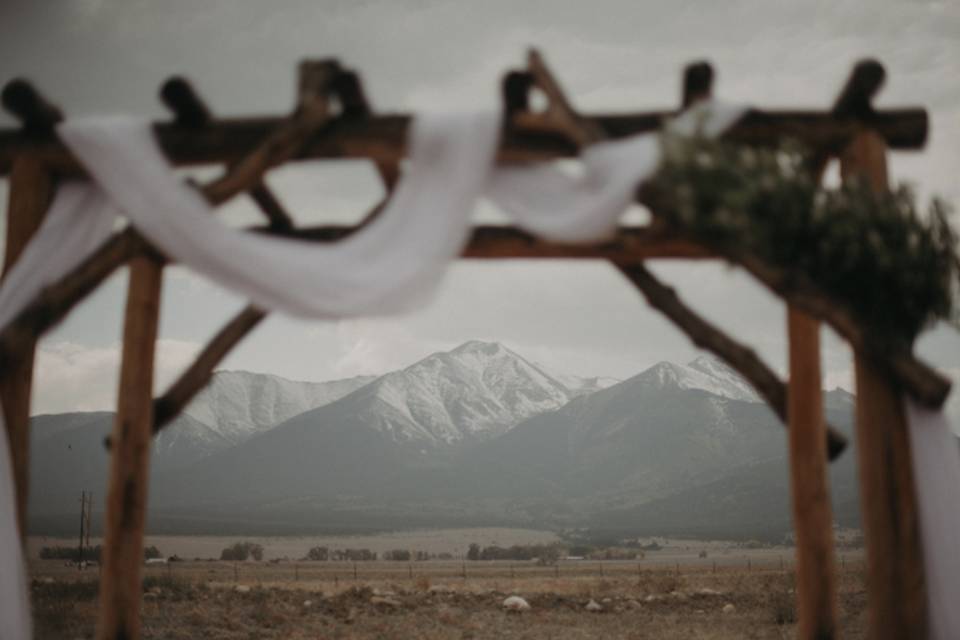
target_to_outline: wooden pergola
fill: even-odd
[[[796,530],[799,627],[801,638],[833,638],[838,631],[834,555],[827,463],[847,445],[843,436],[824,423],[819,342],[821,322],[827,323],[849,342],[855,352],[857,445],[863,520],[867,549],[870,638],[926,637],[925,585],[903,393],[929,407],[941,406],[950,390],[948,381],[905,349],[890,349],[858,321],[843,301],[833,300],[802,275],[691,237],[658,221],[657,204],[638,184],[637,199],[651,210],[653,222],[643,227],[621,227],[610,241],[579,246],[546,242],[511,226],[476,226],[462,257],[490,259],[531,258],[598,259],[613,263],[654,307],[701,347],[716,354],[748,379],[788,426],[793,510]],[[0,393],[13,457],[21,530],[25,530],[29,459],[29,407],[36,340],[119,267],[130,265],[116,422],[112,436],[98,635],[99,639],[138,638],[146,496],[151,440],[209,380],[215,365],[267,314],[251,305],[228,322],[160,398],[151,397],[160,289],[166,257],[130,227],[117,233],[69,275],[48,287],[0,335]],[[267,222],[248,231],[332,243],[356,231],[380,212],[380,204],[358,225],[299,228],[263,180],[265,173],[280,164],[310,159],[365,158],[375,163],[388,193],[399,179],[410,115],[373,113],[357,74],[333,60],[301,62],[296,109],[288,117],[216,118],[183,78],[171,78],[159,92],[174,119],[152,125],[160,145],[173,166],[222,164],[223,176],[197,187],[213,206],[246,192],[263,211]],[[724,136],[739,144],[769,147],[794,138],[814,152],[809,171],[819,180],[829,160],[839,159],[843,181],[865,177],[876,191],[888,190],[887,151],[922,149],[928,133],[924,108],[876,110],[870,104],[886,75],[878,62],[857,63],[830,110],[749,110]],[[588,143],[659,130],[665,119],[711,96],[713,71],[704,61],[685,68],[680,107],[649,113],[579,115],[571,106],[541,58],[532,51],[527,67],[504,75],[503,96],[506,118],[496,162],[527,163],[573,156]],[[784,381],[748,346],[730,337],[697,313],[645,267],[646,259],[718,259],[743,268],[786,302],[789,343],[789,379]],[[3,89],[3,106],[21,122],[20,128],[0,130],[0,173],[10,178],[5,273],[12,266],[42,221],[60,179],[84,177],[84,169],[54,134],[62,113],[26,81],[14,80]],[[545,94],[548,108],[538,113],[529,108],[532,90]]]

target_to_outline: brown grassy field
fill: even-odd
[[[428,562],[408,564],[383,562],[358,563],[356,580],[349,563],[253,563],[187,562],[146,568],[143,605],[144,638],[287,638],[296,639],[359,638],[368,639],[423,638],[441,639],[548,638],[782,639],[794,637],[793,577],[789,567],[781,570],[778,563],[753,562],[750,567],[705,565],[670,567],[631,562],[563,563],[556,567],[540,567],[524,563],[466,562],[466,580],[461,563]],[[53,560],[32,563],[36,638],[92,638],[96,614],[97,569],[79,572]],[[850,639],[865,638],[865,593],[861,563],[849,560],[839,570],[841,636]],[[514,593],[527,599],[532,609],[521,613],[506,613],[502,608],[503,599]],[[584,607],[593,598],[604,610],[592,614]]]

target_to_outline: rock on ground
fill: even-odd
[[[528,610],[531,608],[528,602],[524,599],[518,596],[510,596],[505,599],[502,605],[505,610],[510,611],[523,611]]]

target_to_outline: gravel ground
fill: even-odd
[[[727,639],[781,639],[795,636],[792,579],[790,571],[738,571],[677,575],[668,571],[650,571],[638,577],[533,578],[502,581],[432,579],[425,573],[406,583],[375,581],[335,587],[326,582],[274,585],[262,582],[238,583],[198,581],[178,577],[150,576],[145,580],[142,610],[144,639],[323,638],[393,639],[397,638],[476,639],[520,638]],[[92,638],[96,616],[97,580],[39,574],[32,584],[37,639]],[[848,639],[864,638],[866,619],[862,569],[849,566],[839,571],[841,636]],[[531,609],[516,613],[503,610],[503,599],[514,594],[525,598]],[[592,599],[602,610],[593,612],[586,608]]]

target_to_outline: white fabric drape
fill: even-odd
[[[905,397],[910,445],[915,479],[928,601],[929,632],[931,640],[953,640],[960,637],[960,446],[943,412],[927,410]]]
[[[57,131],[118,208],[151,243],[191,269],[245,297],[261,308],[312,318],[328,318],[396,312],[416,307],[442,276],[447,264],[461,252],[470,232],[470,216],[486,180],[498,140],[499,118],[491,113],[461,115],[428,114],[415,119],[411,132],[409,161],[402,178],[388,204],[371,224],[340,242],[329,245],[251,234],[228,227],[211,215],[210,206],[172,171],[162,154],[147,123],[125,118],[108,118],[66,122]]]
[[[66,275],[108,238],[115,218],[102,192],[93,185],[65,184],[58,189],[56,197],[43,223],[11,269],[0,288],[0,327],[6,327],[44,288]],[[0,639],[21,640],[31,637],[31,622],[21,542],[17,525],[17,510],[13,475],[3,414],[0,410]]]
[[[573,176],[549,164],[524,167],[506,167],[494,169],[487,192],[490,199],[506,212],[521,226],[538,236],[561,242],[581,242],[603,240],[613,234],[623,213],[634,199],[637,186],[656,170],[661,160],[660,138],[655,134],[644,134],[619,140],[599,142],[586,148],[581,155],[583,173]],[[666,124],[669,130],[678,135],[715,137],[727,129],[745,113],[745,108],[713,101],[706,101],[697,104]]]

